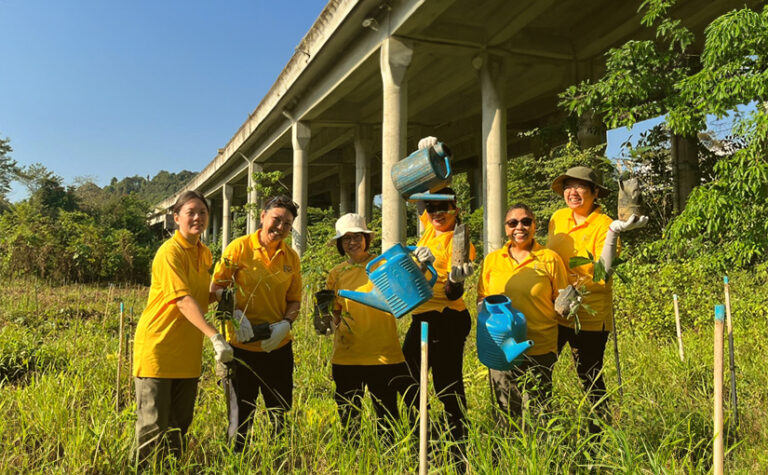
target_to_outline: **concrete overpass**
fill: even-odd
[[[202,191],[212,204],[211,232],[227,246],[231,227],[230,206],[261,202],[262,197],[250,189],[253,171],[283,171],[301,211],[294,224],[293,246],[301,253],[306,245],[307,206],[334,206],[341,213],[355,211],[369,218],[373,194],[382,194],[382,245],[384,249],[405,238],[404,205],[390,181],[390,167],[414,149],[420,136],[435,135],[451,145],[455,172],[468,172],[472,194],[485,210],[484,249],[489,252],[503,245],[503,214],[507,206],[506,173],[507,158],[527,152],[532,145],[515,133],[563,119],[556,105],[558,93],[581,80],[601,77],[605,51],[630,39],[648,39],[654,32],[640,27],[639,1],[574,0],[330,0],[265,97],[204,170],[184,187]],[[671,13],[702,38],[703,28],[718,15],[745,3],[731,0],[680,0]],[[588,146],[606,141],[603,128],[583,117],[578,138]],[[173,196],[158,204],[154,220],[162,222],[177,197]],[[248,218],[247,232],[257,229],[256,217]]]

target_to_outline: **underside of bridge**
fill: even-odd
[[[564,121],[564,113],[557,105],[557,95],[572,84],[602,76],[605,51],[632,39],[651,39],[653,30],[641,26],[640,1],[576,0],[410,0],[333,0],[328,4],[264,99],[208,166],[186,188],[202,190],[218,212],[211,226],[223,226],[225,243],[228,239],[227,212],[221,208],[264,199],[249,191],[249,171],[283,171],[287,192],[304,206],[333,207],[341,212],[356,211],[369,216],[373,195],[383,195],[383,246],[403,239],[401,201],[388,190],[390,164],[415,149],[419,137],[433,134],[452,146],[455,173],[469,172],[473,195],[486,211],[486,253],[499,246],[502,227],[498,214],[507,198],[502,176],[507,158],[530,152],[534,144],[520,132]],[[670,13],[701,38],[704,27],[720,13],[743,6],[745,2],[680,0]],[[583,140],[598,144],[606,138],[598,124],[585,123]],[[306,227],[306,216],[298,218],[294,246],[302,250],[300,237]],[[166,211],[176,198],[170,197],[158,207]],[[251,220],[249,232],[257,225]]]

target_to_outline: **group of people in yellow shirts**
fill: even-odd
[[[302,290],[299,255],[285,243],[297,214],[297,206],[288,196],[276,196],[266,203],[260,215],[261,227],[254,233],[236,239],[225,248],[210,277],[211,254],[200,238],[208,223],[208,204],[198,191],[189,191],[180,195],[172,211],[178,230],[160,247],[153,262],[150,295],[136,330],[134,360],[137,411],[136,436],[140,463],[167,449],[179,455],[192,418],[202,360],[203,334],[211,340],[217,362],[229,364],[230,376],[227,380],[230,443],[237,452],[245,448],[256,401],[261,394],[276,436],[284,427],[284,414],[292,405],[294,359],[291,329],[299,313]],[[546,248],[535,241],[536,217],[526,204],[511,205],[505,217],[506,244],[482,260],[478,282],[478,309],[487,295],[504,294],[526,317],[528,336],[534,343],[518,366],[508,371],[489,370],[489,380],[503,419],[521,414],[524,393],[543,406],[551,395],[553,367],[565,343],[569,343],[579,376],[591,401],[597,406],[605,402],[605,384],[602,377],[603,356],[608,334],[612,327],[611,280],[594,280],[594,263],[568,267],[570,257],[591,255],[602,261],[608,275],[619,249],[618,234],[645,225],[647,218],[634,216],[626,221],[612,220],[595,201],[608,191],[589,167],[573,167],[553,181],[552,190],[564,198],[566,206],[551,216]],[[332,304],[334,350],[331,363],[339,416],[351,440],[359,426],[361,402],[366,386],[371,393],[382,436],[388,437],[400,395],[412,416],[416,410],[420,364],[420,322],[429,322],[429,362],[437,395],[444,406],[452,457],[461,458],[467,436],[466,398],[463,380],[464,345],[471,328],[471,316],[463,299],[465,281],[475,270],[472,263],[452,266],[453,233],[461,213],[453,201],[426,201],[420,218],[424,229],[414,253],[416,260],[432,263],[438,275],[432,298],[412,312],[412,321],[401,347],[393,315],[338,296]],[[326,288],[335,292],[343,289],[369,291],[373,288],[364,267],[375,257],[369,252],[373,236],[361,215],[347,213],[336,221],[336,233],[331,242],[345,260],[330,270]],[[236,308],[224,336],[204,319],[208,304],[220,299],[227,288],[235,288]],[[420,140],[419,149],[435,144],[435,137]],[[578,316],[581,329],[574,328],[574,315]],[[469,258],[475,260],[473,246]]]

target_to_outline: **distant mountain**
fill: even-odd
[[[154,204],[170,196],[179,190],[198,173],[186,170],[174,173],[163,170],[156,174],[153,178],[137,176],[126,177],[121,180],[113,177],[109,185],[104,187],[102,191],[117,195],[126,195],[135,194],[136,197],[150,204]]]

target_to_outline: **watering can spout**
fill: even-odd
[[[385,299],[380,296],[375,290],[370,292],[362,292],[347,290],[339,290],[338,293],[339,297],[346,298],[353,301],[375,308],[384,312],[391,312],[391,311]]]
[[[513,338],[509,338],[503,343],[502,347],[506,360],[510,363],[518,357],[529,348],[534,345],[532,340],[526,340],[519,343]]]

